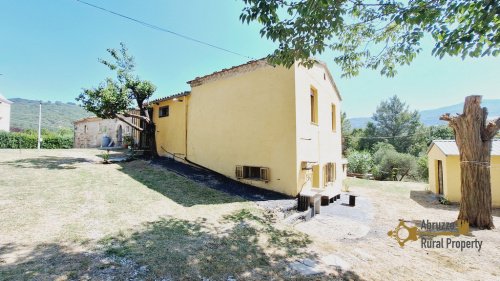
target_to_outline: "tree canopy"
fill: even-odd
[[[500,52],[500,1],[490,0],[412,0],[408,1],[380,0],[367,1],[357,0],[243,0],[245,6],[240,16],[243,22],[257,21],[263,25],[260,34],[278,43],[278,47],[270,57],[269,62],[290,67],[296,60],[307,66],[313,65],[311,57],[322,53],[327,49],[333,50],[335,54],[334,60],[342,69],[344,77],[356,76],[362,68],[379,69],[382,75],[394,76],[398,65],[408,65],[421,50],[421,43],[427,33],[435,40],[432,54],[440,58],[446,56],[477,57],[490,55],[497,56]]]
[[[128,49],[122,42],[120,50],[112,49],[106,49],[113,60],[109,60],[99,59],[99,61],[113,71],[116,71],[116,79],[108,77],[101,83],[97,87],[84,89],[82,93],[76,98],[82,105],[85,109],[93,113],[100,118],[107,119],[117,118],[127,123],[134,128],[140,131],[145,129],[129,122],[122,117],[126,116],[130,116],[141,119],[146,127],[151,122],[145,102],[152,96],[156,88],[151,82],[140,79],[137,75],[133,75],[135,64],[134,57],[128,54]],[[135,108],[139,109],[140,113],[139,115],[129,112]]]

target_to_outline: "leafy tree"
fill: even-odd
[[[271,62],[289,67],[297,60],[307,66],[312,65],[313,61],[311,57],[330,49],[336,53],[334,60],[343,69],[343,76],[353,76],[358,74],[361,68],[379,69],[382,75],[392,76],[396,75],[396,66],[410,64],[421,50],[420,43],[426,34],[430,34],[435,42],[432,54],[440,58],[446,56],[477,57],[491,55],[497,56],[500,52],[500,2],[491,0],[437,0],[433,1],[423,0],[400,1],[392,0],[376,0],[372,1],[352,0],[347,1],[327,0],[243,0],[245,6],[240,16],[241,22],[257,21],[263,25],[260,34],[278,43],[278,47],[270,58]]]
[[[360,131],[358,144],[357,149],[360,150],[373,151],[373,149],[374,145],[378,143],[381,139],[379,138],[377,134],[377,130],[375,124],[372,122],[368,122],[365,128],[361,131]]]
[[[81,102],[84,108],[99,117],[105,119],[111,119],[116,118],[126,123],[138,131],[145,132],[142,136],[145,136],[154,155],[156,155],[155,135],[155,126],[151,119],[146,101],[152,96],[156,88],[151,82],[142,80],[137,76],[133,74],[135,66],[134,58],[128,54],[128,50],[122,42],[120,50],[112,49],[106,49],[113,59],[111,61],[100,59],[99,61],[113,71],[116,71],[116,79],[108,78],[98,86],[94,88],[84,89],[82,93],[75,99]],[[125,117],[132,117],[140,119],[142,126],[138,126],[128,121]],[[134,107],[139,109],[140,114],[135,114],[130,112]]]
[[[428,142],[429,145],[433,140],[453,140],[454,138],[453,130],[449,127],[445,125],[440,125],[438,126],[430,126],[429,129],[430,140]]]
[[[346,155],[346,152],[348,148],[352,146],[353,138],[353,133],[351,125],[349,120],[345,112],[341,112],[341,126],[342,146],[342,155]]]
[[[386,101],[382,101],[371,118],[375,121],[375,127],[376,135],[386,137],[389,143],[393,145],[398,152],[410,152],[411,145],[418,142],[418,137],[417,131],[423,126],[420,121],[420,114],[416,111],[410,111],[408,105],[400,100],[396,95],[395,95]]]
[[[419,179],[427,181],[428,179],[428,159],[427,155],[423,155],[417,159],[417,174]]]
[[[409,154],[404,153],[400,153],[395,150],[393,146],[387,143],[380,143],[375,147],[376,151],[373,156],[374,167],[372,170],[375,179],[382,180],[391,179],[389,180],[401,181],[407,176],[417,171],[417,165],[416,158]]]
[[[348,153],[348,171],[352,173],[366,174],[367,173],[372,169],[372,157],[370,153],[365,151],[359,151],[353,150]]]

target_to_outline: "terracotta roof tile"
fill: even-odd
[[[188,95],[192,92],[188,91],[185,91],[180,93],[168,96],[161,98],[160,98],[150,101],[150,103],[156,103],[169,100],[176,98],[183,97]]]

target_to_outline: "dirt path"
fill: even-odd
[[[498,229],[489,231],[473,229],[470,237],[462,236],[452,238],[456,241],[483,241],[481,250],[475,249],[423,249],[420,240],[407,242],[402,249],[393,238],[388,237],[387,232],[395,228],[399,219],[416,222],[424,220],[451,222],[455,220],[458,214],[457,206],[445,206],[435,203],[431,195],[424,190],[424,185],[405,183],[379,183],[373,182],[371,187],[367,187],[365,181],[354,181],[351,185],[351,192],[359,194],[359,203],[355,208],[337,205],[310,221],[297,224],[295,228],[308,234],[313,238],[314,244],[313,249],[324,255],[334,254],[350,265],[350,269],[362,279],[373,280],[500,280],[500,270],[498,257],[500,253],[500,233]],[[494,222],[500,227],[500,210],[495,210]],[[434,239],[445,238],[449,237],[440,236]]]

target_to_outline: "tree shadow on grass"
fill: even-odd
[[[223,218],[222,227],[209,224],[202,219],[188,221],[168,217],[144,224],[139,230],[121,232],[104,238],[85,251],[76,251],[70,247],[55,243],[38,245],[30,251],[20,255],[15,263],[0,263],[0,275],[3,280],[178,280],[226,280],[230,277],[240,280],[362,280],[355,272],[338,270],[336,274],[321,273],[310,276],[302,276],[289,267],[289,263],[306,258],[318,263],[319,257],[306,249],[311,242],[306,235],[293,231],[277,229],[264,217],[260,217],[247,210],[241,210]],[[1,257],[17,249],[14,245],[2,249]]]
[[[306,235],[293,231],[277,229],[265,218],[260,217],[247,210],[241,210],[223,218],[224,226],[231,226],[223,229],[208,225],[205,221],[199,219],[194,222],[169,218],[147,224],[145,230],[126,235],[111,237],[102,240],[108,255],[131,260],[139,266],[146,266],[141,278],[145,279],[190,280],[194,279],[225,280],[231,277],[237,280],[281,280],[285,279],[316,280],[332,280],[335,276],[322,273],[307,277],[301,276],[289,267],[289,263],[297,260],[306,258],[317,262],[320,258],[306,249],[311,242]],[[352,280],[360,280],[359,276],[351,271],[340,272],[341,277],[348,277]]]
[[[121,171],[147,187],[159,193],[185,207],[190,207],[196,205],[221,204],[247,201],[240,197],[231,195],[206,187],[201,184],[180,175],[161,168],[150,165],[143,161],[133,161],[118,164]]]
[[[59,170],[68,169],[74,169],[78,168],[75,165],[83,163],[92,163],[92,161],[88,159],[84,158],[65,157],[45,156],[42,156],[34,158],[26,158],[12,161],[4,162],[0,162],[0,165],[5,165],[12,166],[18,168],[23,168],[46,169],[55,169]]]

